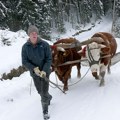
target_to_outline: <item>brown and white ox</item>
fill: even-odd
[[[66,91],[68,90],[68,79],[71,78],[71,73],[72,67],[76,65],[77,67],[78,72],[77,76],[80,77],[81,77],[80,69],[81,67],[80,61],[79,63],[65,65],[59,66],[60,65],[64,63],[69,61],[73,61],[76,60],[81,59],[81,57],[79,53],[78,55],[78,51],[81,50],[81,47],[69,48],[65,49],[61,48],[64,43],[64,45],[67,44],[75,43],[76,41],[79,42],[76,39],[72,38],[65,38],[67,39],[62,39],[56,42],[55,42],[53,46],[51,46],[52,50],[53,65],[52,67],[59,79],[64,85],[64,86],[63,90]]]
[[[87,58],[88,61],[91,69],[92,74],[95,78],[96,79],[100,80],[100,86],[103,86],[105,81],[104,78],[106,70],[107,68],[109,73],[110,73],[110,69],[111,59],[115,54],[116,53],[117,45],[115,38],[109,33],[104,32],[100,32],[95,34],[94,34],[91,39],[90,39],[86,41],[81,42],[82,45],[87,45],[78,53],[82,53],[82,56]]]

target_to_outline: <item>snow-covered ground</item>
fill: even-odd
[[[112,24],[111,18],[107,17],[106,19],[106,17],[101,20],[97,21],[94,25],[90,24],[89,24],[85,27],[81,26],[81,30],[87,30],[89,27],[90,29],[92,26],[92,28],[90,31],[81,33],[78,35],[74,36],[75,38],[81,41],[82,41],[91,37],[94,33],[98,32],[102,31],[100,32],[104,31],[111,32],[111,28]],[[79,30],[75,30],[71,28],[73,27],[68,23],[66,25],[67,29],[68,28],[66,32],[66,34],[62,34],[54,33],[52,36],[54,41],[55,39],[56,38],[60,38],[58,37],[62,38],[73,37],[73,35],[77,32],[79,32]],[[94,26],[93,28],[92,25],[93,26]]]
[[[103,87],[99,87],[99,81],[94,80],[92,76],[90,70],[81,82],[73,86],[69,87],[69,90],[65,96],[62,92],[57,89],[50,87],[50,92],[53,97],[49,111],[51,117],[50,120],[120,120],[120,75],[119,71],[120,67],[120,62],[111,67],[111,75],[106,74],[106,85]],[[30,86],[32,78],[30,77],[29,72],[26,72],[19,77],[13,78],[12,80],[0,81],[0,120],[43,120],[41,105],[40,101],[40,97],[32,82],[31,95],[30,94]],[[28,37],[22,30],[16,33],[10,32],[6,32],[0,31],[0,40],[1,38],[1,34],[5,34],[5,37],[10,37],[10,41],[12,41],[12,46],[6,46],[0,45],[0,74],[5,72],[9,72],[13,67],[16,68],[21,64],[21,48],[23,44],[24,44]],[[96,26],[91,31],[83,33],[77,36],[78,39],[83,40],[89,38],[96,32],[101,31],[105,31],[110,32],[111,26],[110,21],[105,21],[100,24],[96,24]],[[76,68],[74,67],[72,71],[72,79],[68,83],[71,84],[78,80],[76,76]],[[87,72],[88,68],[83,66],[81,70],[82,76]],[[52,81],[56,82],[55,74],[53,72],[50,77]],[[61,37],[68,37],[76,31],[70,32],[68,30],[67,34]],[[117,51],[120,52],[120,39],[116,39],[118,44],[118,48]]]

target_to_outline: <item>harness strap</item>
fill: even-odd
[[[91,61],[88,61],[90,66],[92,66],[94,64],[98,64],[99,63],[99,59],[98,61],[94,60],[94,59],[90,51],[90,49],[88,45],[87,44],[88,56],[90,60]]]

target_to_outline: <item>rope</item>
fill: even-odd
[[[49,79],[45,76],[43,76],[45,80],[49,82],[55,86],[57,87],[55,88],[58,88],[62,93],[66,94],[65,91],[64,91],[58,86],[53,82],[49,80],[51,79]]]
[[[56,84],[58,86],[59,86],[58,83],[57,76],[55,72]],[[54,87],[50,84],[50,87],[55,89],[56,88],[58,88],[56,86]]]
[[[58,87],[58,82],[56,73],[55,72],[56,84]],[[55,88],[53,89],[58,88],[56,86],[54,87],[50,84],[49,84],[51,88]]]
[[[54,89],[58,87],[53,87],[50,83],[49,86]]]
[[[76,82],[72,84],[68,85],[68,87],[70,87],[74,85],[75,85],[83,80],[88,73],[90,69],[89,67],[88,69],[82,78]],[[56,85],[60,87],[63,87],[63,85],[59,85],[57,80],[57,76],[56,78],[56,83],[57,81]],[[52,88],[54,87],[52,86],[51,86]],[[54,89],[56,88],[55,86]],[[56,75],[56,74],[55,73],[55,75]]]
[[[30,96],[32,92],[31,88],[32,90],[32,79],[31,77],[30,88]]]
[[[70,85],[67,86],[72,86],[82,81],[88,73],[90,69],[89,67],[87,71],[82,78],[76,82]]]

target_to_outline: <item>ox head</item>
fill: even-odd
[[[99,69],[99,65],[101,54],[103,54],[107,51],[108,51],[109,48],[105,45],[104,44],[104,40],[102,38],[98,37],[94,37],[90,39],[85,41],[81,42],[82,45],[86,45],[86,50],[84,51],[86,56],[86,57],[88,60],[89,64],[91,68],[92,73],[93,72],[97,72]],[[84,52],[83,51],[79,51],[80,55],[82,53],[80,52]]]
[[[53,72],[55,69],[55,65],[59,64],[58,63],[58,59],[57,61],[58,57],[58,54],[59,52],[64,53],[65,52],[64,48],[60,47],[62,46],[51,45],[50,48],[51,46],[52,56],[52,66],[51,67],[53,68],[51,68]]]
[[[67,61],[68,59],[68,62],[71,58],[71,51],[68,49],[64,49],[64,47],[60,46],[63,44],[59,44],[51,46],[52,54],[52,71],[56,71],[57,69],[57,67],[58,65],[63,63]]]
[[[97,42],[93,42],[89,44],[88,44],[86,48],[86,56],[89,62],[90,68],[91,66],[91,71],[93,72],[97,72],[99,69],[99,65],[101,54],[101,49],[107,47],[101,44],[95,43]]]
[[[55,48],[53,49],[52,50],[52,58],[53,62],[52,60],[54,66],[57,67],[57,65],[64,63],[73,59],[73,50],[75,54],[75,50],[77,54],[77,50],[72,48],[73,49],[66,48],[62,46],[63,44],[57,44],[55,45],[54,46],[54,47],[52,45],[52,48]],[[65,43],[64,45],[67,46]]]
[[[57,51],[53,59],[54,59],[54,64],[56,65],[61,64],[65,62],[70,59],[71,55],[71,51],[66,49],[67,50],[62,49],[64,50],[58,49],[57,50]]]
[[[64,52],[65,52],[64,48],[63,48],[59,46],[53,45],[49,46],[51,47],[52,55],[53,59],[54,57],[59,51]]]

